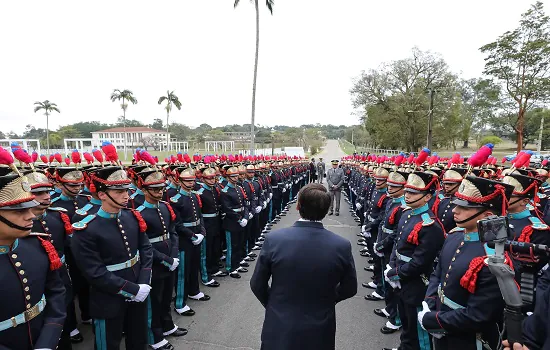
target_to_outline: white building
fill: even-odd
[[[109,141],[119,149],[124,149],[124,139],[126,135],[126,146],[129,148],[144,147],[154,147],[154,145],[161,145],[166,146],[166,132],[164,131],[154,129],[147,127],[126,127],[125,129],[122,127],[118,127],[92,132],[92,140],[96,141],[100,144],[104,141]]]

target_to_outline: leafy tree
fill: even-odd
[[[503,104],[510,109],[515,108],[517,116],[513,120],[513,125],[516,135],[517,149],[518,153],[524,143],[526,120],[526,112],[539,102],[546,100],[550,92],[550,18],[545,15],[542,2],[538,1],[528,11],[523,14],[518,27],[512,31],[508,31],[501,35],[496,41],[483,46],[479,49],[486,55],[484,74],[493,77],[503,88]]]
[[[123,111],[123,115],[124,141],[124,149],[125,161],[127,158],[127,149],[126,145],[127,141],[126,128],[126,115],[125,117],[127,106],[128,106],[126,102],[129,102],[135,105],[138,103],[137,99],[133,96],[133,92],[129,90],[124,90],[114,89],[110,97],[111,101],[113,102],[122,100],[121,107]]]
[[[93,137],[91,133],[97,131],[106,129],[110,127],[110,125],[96,121],[93,121],[89,122],[79,122],[69,125],[71,126],[77,130],[82,135],[81,137],[85,138],[89,138]]]
[[[496,145],[500,143],[502,143],[502,139],[497,136],[489,135],[491,136],[486,136],[482,138],[480,144],[483,145],[489,143]]]
[[[141,127],[145,126],[143,123],[137,120],[131,119],[126,119],[122,116],[121,116],[117,118],[117,123],[111,126],[116,127]]]
[[[150,127],[157,130],[163,130],[163,128],[164,128],[162,119],[158,118],[156,118],[152,124],[151,123]]]
[[[166,104],[165,108],[167,112],[166,136],[167,146],[167,150],[170,150],[170,145],[169,140],[170,142],[169,129],[169,115],[172,109],[172,106],[174,106],[179,110],[181,110],[182,103],[180,102],[178,97],[174,94],[174,91],[167,91],[167,95],[165,96],[161,96],[158,101],[159,106],[160,105],[164,102],[166,102]]]
[[[255,4],[256,20],[256,44],[255,55],[254,72],[253,79],[252,100],[251,123],[250,127],[251,133],[251,152],[255,151],[254,150],[254,145],[255,129],[254,131],[255,123],[255,108],[256,92],[257,74],[258,68],[259,46],[259,35],[260,31],[259,26],[259,0],[250,0]],[[266,0],[266,5],[270,13],[273,14],[273,10],[274,0]],[[235,0],[234,7],[237,7],[240,1],[241,0]]]
[[[46,100],[42,102],[38,101],[34,103],[35,106],[34,111],[35,113],[41,110],[43,110],[46,117],[47,124],[46,127],[46,133],[47,147],[48,153],[50,148],[49,137],[49,116],[53,111],[60,113],[60,111],[56,104],[47,100]]]

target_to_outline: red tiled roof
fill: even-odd
[[[139,132],[158,133],[165,133],[165,131],[158,130],[147,127],[126,127],[126,131],[127,133],[132,132]],[[98,133],[119,132],[124,132],[124,128],[122,127],[115,127],[117,128],[113,128],[96,131],[92,132],[93,133]]]

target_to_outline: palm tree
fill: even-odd
[[[259,7],[258,0],[250,0],[254,3],[256,12],[256,41],[255,60],[253,81],[252,102],[251,130],[251,145],[250,150],[252,155],[254,154],[255,134],[254,127],[255,129],[255,106],[256,92],[257,70],[258,66],[259,44]],[[273,11],[274,0],[266,0],[266,5],[269,10],[272,15]],[[237,7],[240,1],[241,0],[235,0],[234,7]]]
[[[114,89],[114,90],[110,97],[112,102],[123,100],[122,101],[121,107],[123,111],[124,145],[124,152],[125,160],[127,160],[127,149],[126,144],[127,146],[126,123],[125,114],[127,107],[126,101],[130,102],[135,105],[138,101],[133,95],[132,91],[126,90],[121,91],[118,89]]]
[[[46,101],[40,102],[38,101],[34,103],[35,106],[34,111],[35,113],[40,110],[44,110],[46,115],[47,123],[46,131],[47,135],[47,146],[48,154],[50,149],[49,136],[49,115],[54,111],[60,113],[60,111],[55,103],[50,102],[49,100],[44,100]]]
[[[166,139],[167,144],[166,146],[166,150],[170,151],[169,142],[169,116],[173,104],[179,110],[181,110],[182,103],[180,102],[178,97],[174,94],[174,90],[170,92],[168,89],[166,96],[161,96],[158,101],[159,106],[163,101],[166,101],[166,105],[165,108],[167,112]]]

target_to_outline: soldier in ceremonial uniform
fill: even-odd
[[[397,236],[398,229],[398,225],[402,212],[406,207],[404,193],[404,187],[408,177],[408,173],[398,171],[394,171],[389,173],[387,182],[388,186],[388,195],[391,199],[387,204],[374,249],[374,253],[382,259],[382,266],[386,266],[389,262]],[[384,296],[386,307],[381,309],[374,309],[374,313],[379,316],[389,319],[381,329],[382,334],[390,334],[395,332],[401,328],[401,322],[399,318],[397,307],[398,301],[398,295],[391,286],[386,283],[384,285]],[[363,283],[364,288],[370,284]]]
[[[504,304],[496,278],[489,270],[486,264],[486,256],[492,254],[492,249],[482,242],[477,231],[477,221],[491,215],[505,215],[507,202],[513,190],[512,186],[473,176],[466,176],[455,195],[453,212],[457,228],[451,231],[444,243],[435,272],[432,274],[423,307],[417,316],[422,328],[433,334],[435,349],[456,350],[496,349],[499,344],[499,324],[501,320]]]
[[[0,285],[2,300],[0,311],[0,350],[39,350],[56,349],[61,335],[66,313],[65,289],[58,270],[62,264],[53,246],[48,240],[48,234],[29,234],[33,226],[34,215],[31,209],[39,204],[30,192],[31,188],[26,178],[18,174],[0,175]]]
[[[402,214],[398,225],[399,229],[398,238],[390,265],[386,267],[385,274],[386,281],[394,288],[400,288],[398,309],[402,325],[401,341],[400,350],[412,350],[425,349],[430,340],[427,332],[418,327],[417,315],[421,308],[426,292],[429,277],[433,271],[434,262],[439,253],[444,241],[444,233],[428,205],[436,189],[436,183],[437,179],[434,175],[416,171],[409,174],[405,188],[405,200],[408,207]]]
[[[221,202],[220,195],[221,191],[216,184],[216,170],[213,168],[206,168],[203,172],[203,182],[199,184],[202,186],[197,192],[201,198],[202,206],[202,215],[206,232],[206,243],[205,247],[206,251],[206,272],[201,270],[201,276],[203,284],[210,287],[218,287],[220,284],[212,277],[224,277],[228,275],[228,272],[220,270],[219,265],[220,259],[222,255],[221,246],[221,217],[220,213],[221,207]]]
[[[119,349],[123,331],[126,333],[126,349],[145,350],[147,345],[147,300],[150,290],[153,256],[153,251],[146,233],[148,227],[138,211],[125,209],[128,204],[128,189],[131,182],[126,173],[121,167],[111,166],[96,170],[90,177],[103,204],[96,214],[89,215],[81,221],[73,224],[74,233],[71,242],[71,247],[74,255],[78,256],[77,263],[82,273],[91,286],[90,301],[90,314],[94,320],[96,349]]]
[[[273,195],[272,204],[272,211],[271,220],[276,222],[280,219],[280,215],[282,207],[283,190],[287,191],[284,187],[283,178],[281,171],[279,169],[278,161],[274,161],[271,165],[271,171],[270,175],[271,181],[271,187]]]
[[[252,261],[255,259],[248,254],[257,255],[251,250],[260,248],[256,244],[260,234],[260,216],[262,212],[267,206],[267,202],[264,196],[262,186],[256,177],[256,166],[252,165],[247,165],[247,172],[244,186],[246,191],[246,185],[250,188],[252,197],[248,196],[252,203],[250,207],[253,211],[254,215],[249,221],[247,227],[249,230],[247,233],[247,237],[245,256],[244,261]],[[247,267],[248,264],[241,266]]]
[[[85,207],[90,202],[90,197],[80,194],[85,180],[84,173],[79,169],[75,167],[57,167],[55,174],[57,185],[61,190],[60,195],[51,200],[51,206],[61,208],[67,210],[66,214],[72,219],[78,210]],[[70,245],[67,245],[65,254],[68,267],[69,265],[73,288],[72,291],[74,297],[78,296],[79,307],[83,323],[91,324],[92,320],[89,308],[90,303],[88,286],[78,266]],[[74,343],[82,341],[82,337],[76,328],[71,331]],[[73,316],[69,315],[70,322]]]
[[[331,162],[332,166],[327,172],[327,184],[330,196],[331,196],[331,203],[328,215],[333,215],[333,207],[335,210],[335,215],[338,216],[340,209],[340,203],[342,186],[344,182],[344,171],[338,167],[339,160],[334,160]]]
[[[503,183],[514,186],[514,190],[511,197],[508,209],[508,218],[510,227],[509,234],[509,239],[514,241],[547,245],[550,245],[550,227],[533,214],[528,208],[529,202],[537,199],[538,189],[541,182],[536,178],[512,172],[502,178]],[[542,268],[549,262],[546,256],[535,258],[531,256],[523,256],[513,253],[512,258],[514,262],[516,274],[516,281],[522,288],[522,294],[524,297],[524,303],[525,311],[533,311],[534,303],[534,290],[536,287],[538,276]]]
[[[149,337],[148,341],[153,349],[164,350],[170,350],[175,349],[164,337],[179,337],[187,334],[187,330],[174,325],[171,314],[171,302],[174,283],[175,271],[179,264],[178,238],[174,231],[174,222],[176,216],[169,203],[161,201],[166,184],[164,176],[158,169],[147,168],[136,174],[138,187],[144,192],[145,201],[136,210],[141,214],[147,225],[147,234],[153,250],[153,261],[151,286],[152,290],[147,300],[149,304]]]
[[[85,186],[90,194],[89,202],[82,207],[76,210],[74,215],[71,219],[71,222],[77,222],[83,219],[90,214],[94,214],[98,211],[101,206],[101,201],[98,196],[96,189],[91,180],[91,174],[96,170],[101,168],[93,167],[95,168],[89,168],[83,171],[84,180]]]
[[[442,182],[444,190],[444,195],[440,194],[440,201],[438,205],[437,215],[443,226],[445,232],[450,232],[456,225],[454,221],[454,217],[452,211],[455,206],[453,202],[455,194],[467,171],[465,168],[453,168],[446,170],[443,176]]]
[[[220,198],[222,205],[222,211],[225,215],[222,222],[222,227],[225,231],[226,235],[227,248],[226,259],[226,270],[232,278],[241,278],[239,272],[249,272],[245,267],[240,266],[240,262],[244,259],[242,248],[244,244],[245,234],[245,228],[248,222],[249,210],[245,202],[246,198],[245,192],[238,182],[239,171],[237,167],[229,167],[226,173],[228,181],[226,185],[221,191]]]
[[[367,224],[363,227],[364,237],[363,244],[366,244],[373,259],[373,263],[374,281],[368,283],[367,288],[376,289],[372,293],[365,296],[365,300],[375,301],[384,299],[383,283],[382,282],[385,265],[382,265],[382,261],[378,255],[374,254],[374,244],[376,243],[380,224],[383,220],[387,204],[390,200],[387,194],[388,188],[387,180],[389,172],[386,168],[378,167],[373,174],[376,189],[369,202],[364,204],[368,207],[367,214]]]
[[[33,221],[32,233],[37,233],[44,234],[43,238],[49,240],[55,248],[62,263],[59,273],[64,285],[66,291],[65,298],[67,315],[58,347],[61,350],[72,350],[71,341],[77,343],[82,342],[83,338],[77,328],[77,323],[74,304],[71,279],[65,261],[65,248],[69,243],[69,238],[73,232],[69,216],[67,214],[67,210],[62,208],[50,207],[50,192],[52,185],[43,172],[30,170],[24,173],[28,180],[31,188],[31,192],[39,204],[31,209],[33,213],[36,217]]]
[[[211,298],[200,291],[199,278],[199,269],[201,269],[201,259],[205,264],[205,249],[203,250],[201,245],[206,233],[202,217],[201,209],[202,203],[198,194],[193,191],[196,179],[194,170],[191,168],[178,168],[179,180],[181,185],[179,193],[171,198],[170,202],[173,207],[177,217],[175,225],[175,229],[179,237],[179,264],[177,276],[176,291],[176,300],[175,307],[178,314],[186,316],[191,316],[195,314],[194,310],[190,309],[186,303],[187,297],[201,301],[207,301]]]

